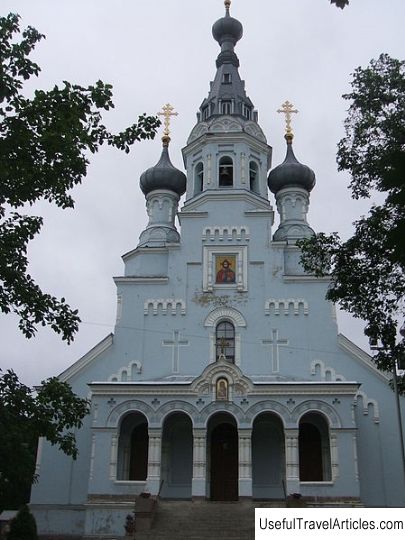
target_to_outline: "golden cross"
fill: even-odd
[[[170,117],[173,116],[177,116],[178,114],[177,112],[173,112],[175,108],[168,103],[162,107],[162,111],[157,113],[159,115],[164,117],[164,124],[165,128],[164,131],[164,135],[165,137],[169,137],[170,133]]]
[[[221,348],[221,354],[224,354],[226,349],[230,344],[230,343],[226,341],[224,337],[221,337],[219,341],[219,344]]]
[[[292,113],[296,113],[300,112],[296,109],[293,109],[293,105],[287,100],[282,104],[282,108],[277,110],[278,113],[282,113],[285,114],[286,128],[286,134],[287,136],[291,136],[293,135],[291,127],[291,117]]]

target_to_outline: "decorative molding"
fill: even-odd
[[[246,419],[250,422],[252,429],[254,421],[261,413],[272,414],[276,416],[280,419],[285,430],[290,421],[290,412],[288,408],[280,403],[276,401],[272,400],[264,400],[266,401],[261,401],[255,404],[246,411]]]
[[[152,313],[154,316],[158,315],[159,307],[161,315],[167,315],[170,307],[171,316],[177,315],[177,307],[180,306],[180,314],[184,316],[186,313],[186,301],[180,298],[153,299],[149,298],[144,303],[144,314],[145,316],[149,315],[149,307],[152,306]]]
[[[336,373],[335,369],[329,366],[325,366],[324,362],[320,360],[312,360],[310,369],[312,377],[316,375],[317,368],[319,367],[321,380],[328,381],[346,381],[345,377],[341,375]]]
[[[357,407],[359,398],[363,399],[362,400],[363,408],[363,415],[368,417],[369,411],[370,404],[373,408],[373,419],[374,423],[378,424],[380,420],[379,407],[377,400],[369,398],[365,392],[359,390],[354,398],[353,404]]]
[[[240,226],[236,225],[225,225],[223,226],[209,226],[204,228],[202,238],[205,242],[205,240],[216,241],[214,240],[222,241],[226,240],[230,241],[235,241],[249,240],[249,227],[245,225]]]
[[[248,286],[247,279],[247,246],[203,246],[203,290],[207,292],[211,292],[215,289],[235,289],[240,292],[247,291]],[[236,255],[235,283],[229,283],[227,284],[215,282],[215,256],[220,256],[223,255]]]
[[[111,382],[124,382],[136,380],[133,377],[134,371],[137,375],[142,373],[142,363],[139,361],[132,361],[126,366],[120,368],[118,372],[111,375],[108,380]]]
[[[122,308],[123,298],[121,294],[119,295],[117,295],[117,302],[116,319],[116,323],[117,323],[121,320],[122,314]]]
[[[274,308],[274,315],[279,316],[281,311],[285,316],[290,316],[290,307],[292,304],[294,315],[296,316],[300,315],[300,307],[302,308],[302,312],[305,316],[309,314],[309,310],[308,303],[305,299],[301,298],[290,298],[286,299],[282,298],[278,299],[273,298],[269,298],[265,303],[265,315],[270,315],[272,305]]]
[[[342,424],[341,420],[339,416],[333,407],[329,404],[325,402],[318,399],[314,399],[300,403],[292,412],[291,416],[292,420],[298,427],[300,418],[307,412],[322,413],[327,418],[328,422],[330,428],[341,428]]]
[[[373,362],[372,357],[356,345],[345,336],[342,334],[338,334],[337,338],[338,344],[345,352],[349,353],[351,357],[362,364],[383,381],[387,384],[390,380],[390,374],[386,374],[383,372],[377,369],[376,365]]]
[[[117,428],[121,418],[125,413],[132,412],[139,412],[144,414],[147,418],[148,424],[152,423],[153,418],[155,414],[151,406],[148,405],[142,401],[138,400],[129,400],[121,403],[114,408],[110,413],[107,419],[106,423],[106,427]]]
[[[121,277],[114,277],[113,279],[116,285],[123,284],[135,283],[144,284],[168,284],[169,278],[165,276],[157,277],[139,277],[123,276]],[[153,247],[148,249],[154,249]]]
[[[163,425],[167,417],[172,413],[176,413],[181,412],[187,414],[191,421],[193,425],[198,414],[198,409],[194,406],[186,401],[178,400],[173,400],[161,406],[156,412],[156,417],[157,421]]]
[[[225,319],[229,319],[233,323],[235,327],[247,327],[246,321],[243,316],[240,312],[233,308],[227,307],[219,307],[210,312],[206,318],[204,322],[204,327],[215,327],[220,320]]]

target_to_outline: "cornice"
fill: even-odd
[[[116,285],[121,284],[135,283],[146,284],[165,284],[169,282],[169,277],[139,277],[123,276],[118,277],[112,277]]]

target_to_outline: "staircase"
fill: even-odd
[[[276,507],[285,506],[284,501],[276,501],[272,503],[261,504],[253,501],[225,502],[193,501],[159,501],[151,531],[140,531],[135,533],[135,540],[254,540],[254,508],[262,506],[267,507]]]

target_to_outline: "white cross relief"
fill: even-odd
[[[287,346],[289,343],[288,339],[283,338],[279,339],[278,334],[278,330],[273,328],[272,333],[272,339],[264,339],[262,342],[264,346],[271,345],[272,367],[272,373],[279,373],[279,346]]]
[[[189,346],[189,341],[181,338],[179,330],[173,330],[173,340],[163,340],[162,343],[163,346],[172,347],[172,373],[179,373],[179,367],[180,347]]]

